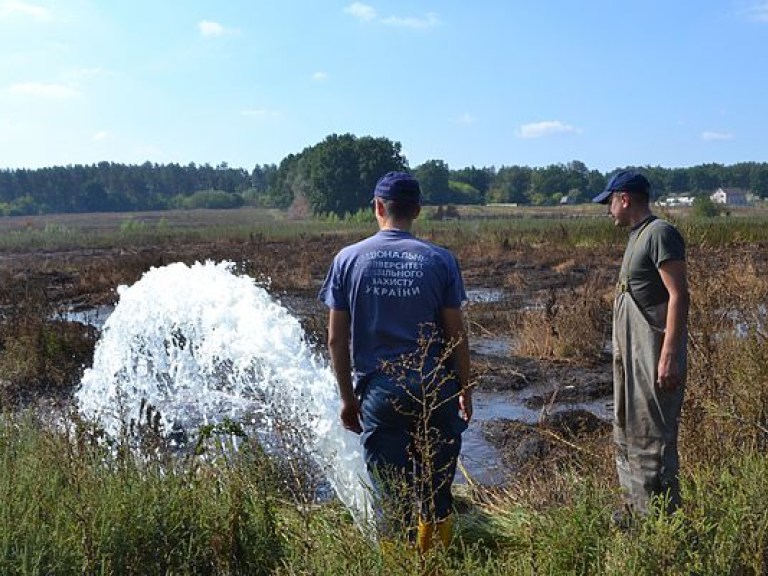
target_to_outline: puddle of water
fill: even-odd
[[[499,302],[504,299],[504,289],[488,288],[474,288],[472,289],[467,289],[466,292],[469,303],[490,303]]]
[[[480,421],[475,419],[467,430],[462,436],[462,446],[460,461],[471,481],[487,486],[494,486],[503,484],[508,475],[503,465],[500,453],[490,444],[486,441],[480,428]],[[469,481],[460,467],[456,474],[454,481],[459,484],[465,484]]]
[[[63,320],[69,322],[76,322],[87,326],[91,326],[101,331],[107,319],[114,310],[114,305],[103,305],[91,308],[69,309],[60,311],[56,316],[57,319]]]
[[[469,427],[462,437],[461,462],[472,480],[484,485],[497,485],[504,482],[507,474],[502,462],[501,455],[497,449],[485,439],[482,429],[482,422],[497,419],[507,419],[533,423],[538,419],[539,412],[528,408],[518,403],[510,402],[510,394],[476,391],[473,394],[473,406],[474,410],[473,419]],[[456,483],[465,483],[466,479],[460,469],[455,476]]]
[[[535,423],[538,419],[541,410],[528,408],[522,404],[520,396],[514,392],[494,392],[474,391],[473,398],[474,418],[479,422],[499,419],[514,420],[530,424]]]
[[[768,322],[768,307],[765,305],[759,305],[754,311],[753,316],[749,319],[745,319],[743,314],[739,314],[735,311],[730,311],[727,315],[730,320],[734,323],[734,330],[738,338],[747,338],[754,332],[764,332],[766,328],[766,322]]]
[[[473,395],[474,414],[472,423],[462,438],[461,462],[473,480],[484,485],[498,485],[504,482],[508,476],[508,470],[504,467],[501,455],[497,449],[485,439],[482,429],[482,423],[493,420],[512,420],[528,424],[535,424],[541,416],[543,410],[527,408],[523,403],[527,394],[514,392],[508,393],[475,391]],[[582,409],[590,412],[604,420],[610,420],[612,416],[612,408],[605,399],[598,399],[592,402],[572,403],[557,403],[551,407],[551,413]],[[459,470],[454,480],[458,483],[466,483],[466,478]]]
[[[514,343],[513,339],[502,337],[474,337],[470,339],[470,351],[476,354],[488,356],[504,356],[509,355],[513,347]]]

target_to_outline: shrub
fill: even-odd
[[[719,209],[715,203],[707,196],[697,196],[693,202],[693,216],[700,218],[709,218],[717,216],[719,213]]]

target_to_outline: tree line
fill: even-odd
[[[216,166],[143,163],[139,166],[106,162],[90,165],[73,165],[34,169],[0,169],[0,215],[23,215],[53,213],[158,210],[180,208],[233,208],[245,205],[290,209],[308,214],[351,214],[369,205],[372,189],[380,175],[392,170],[411,171],[420,181],[425,203],[435,205],[460,204],[512,203],[523,205],[554,205],[566,198],[569,203],[587,202],[602,189],[612,173],[602,173],[577,160],[543,167],[512,166],[451,168],[441,159],[430,160],[411,169],[399,143],[383,137],[332,134],[322,141],[284,159],[278,164],[257,164],[250,172],[222,163]],[[719,187],[742,188],[761,198],[768,198],[768,163],[744,162],[728,166],[713,163],[684,168],[638,167],[649,177],[657,198],[676,193],[707,196]]]

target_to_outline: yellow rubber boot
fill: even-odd
[[[425,522],[420,519],[418,524],[417,539],[417,549],[422,556],[426,554],[433,546],[435,533],[435,524],[431,523]]]
[[[449,516],[436,524],[438,538],[444,549],[446,549],[450,546],[453,536],[453,516]]]

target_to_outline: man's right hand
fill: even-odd
[[[362,427],[360,421],[360,407],[359,402],[355,396],[351,399],[342,403],[342,407],[340,415],[342,423],[344,428],[358,434],[362,433]]]

